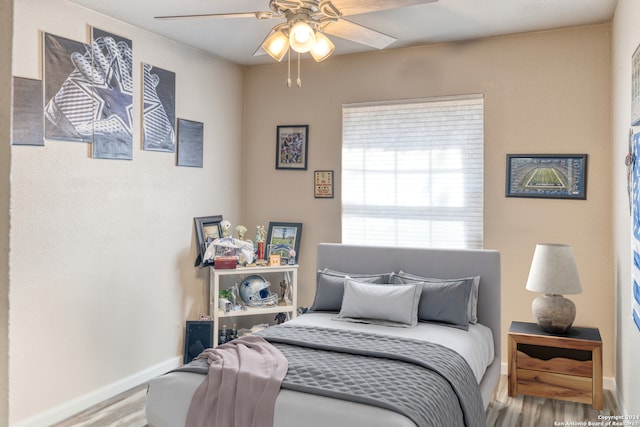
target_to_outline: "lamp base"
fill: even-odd
[[[547,332],[557,334],[563,334],[569,329],[575,320],[576,310],[575,304],[570,300],[560,295],[546,294],[535,299],[532,304],[532,309],[533,315],[539,328]]]

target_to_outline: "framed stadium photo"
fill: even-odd
[[[560,154],[546,155],[508,154],[506,161],[506,197],[549,198],[574,199],[586,199],[587,169],[587,154]]]

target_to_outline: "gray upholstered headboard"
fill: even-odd
[[[501,274],[500,253],[494,250],[468,250],[446,249],[407,248],[350,245],[330,243],[321,243],[318,248],[317,269],[327,268],[350,273],[384,273],[402,270],[409,273],[427,277],[449,279],[480,275],[481,279],[479,288],[478,307],[478,321],[487,326],[493,331],[495,358],[488,370],[481,386],[485,408],[491,399],[500,374],[501,354]]]

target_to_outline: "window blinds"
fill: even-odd
[[[481,248],[483,235],[483,99],[481,95],[465,96],[380,104],[353,104],[343,106],[342,191],[342,242],[356,244],[421,247]]]

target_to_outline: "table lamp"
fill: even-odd
[[[563,244],[553,244],[541,243],[536,246],[526,286],[527,290],[546,294],[535,299],[532,304],[532,311],[537,324],[543,331],[558,334],[563,334],[570,328],[575,318],[576,310],[575,304],[570,300],[562,296],[565,295],[582,293],[582,287],[578,274],[571,246]]]

